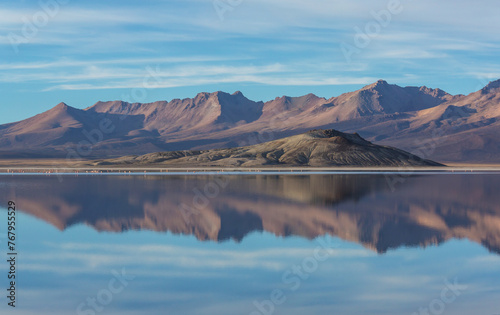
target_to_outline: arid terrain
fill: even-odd
[[[202,151],[179,151],[152,153],[140,156],[128,156],[116,159],[110,159],[93,162],[92,165],[103,166],[111,166],[130,165],[138,167],[150,165],[193,167],[208,166],[233,167],[286,166],[310,166],[315,167],[342,166],[365,167],[398,166],[402,167],[417,166],[443,166],[443,165],[429,160],[425,160],[410,153],[393,148],[375,145],[365,140],[356,134],[347,134],[333,130],[315,130],[302,134],[251,146],[227,149],[218,149]]]

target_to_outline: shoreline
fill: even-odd
[[[271,175],[276,174],[366,174],[437,174],[494,173],[500,173],[500,167],[468,167],[463,166],[459,167],[356,167],[275,167],[241,168],[201,167],[181,168],[139,167],[120,168],[116,167],[99,168],[93,167],[67,168],[22,167],[6,168],[0,166],[0,176],[5,175],[95,175],[171,175],[202,174],[213,175],[218,174],[222,175],[253,174]]]
[[[379,173],[449,173],[500,172],[500,164],[448,163],[444,166],[389,166],[381,167],[359,166],[340,166],[336,167],[328,166],[323,167],[305,166],[279,166],[275,165],[248,167],[195,166],[170,166],[166,164],[126,165],[90,165],[94,160],[85,160],[75,161],[68,165],[68,161],[64,159],[0,159],[0,175],[27,174],[120,174],[176,174],[236,174],[240,173],[263,174],[280,174],[343,173],[364,173],[368,174]]]

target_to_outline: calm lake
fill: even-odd
[[[0,309],[1,314],[205,314],[209,315],[332,314],[477,314],[490,315],[499,314],[500,278],[500,174],[353,174],[139,175],[94,175],[90,176],[0,175],[0,287],[4,292]],[[16,310],[8,306],[7,213],[9,200],[16,204]]]

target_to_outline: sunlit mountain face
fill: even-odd
[[[343,132],[358,133],[364,138],[377,144],[393,146],[425,158],[440,162],[499,163],[499,149],[497,135],[500,129],[500,80],[493,81],[479,90],[468,95],[451,95],[442,90],[419,86],[402,87],[381,80],[357,90],[326,99],[310,94],[299,97],[282,96],[266,102],[249,100],[240,91],[230,94],[223,92],[199,93],[191,98],[145,103],[128,103],[123,101],[99,102],[85,109],[77,109],[62,103],[49,110],[22,121],[0,125],[0,157],[67,157],[69,152],[77,150],[79,142],[86,141],[92,144],[91,152],[79,152],[81,158],[97,158],[144,154],[161,151],[194,150],[236,147],[261,143],[303,133],[315,129],[335,129]]]

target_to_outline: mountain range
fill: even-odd
[[[83,158],[97,158],[147,154],[155,152],[183,150],[199,150],[236,147],[261,143],[303,133],[312,129],[334,129],[351,133],[358,132],[364,139],[406,150],[423,158],[443,162],[500,163],[500,80],[491,82],[479,91],[466,95],[451,95],[442,90],[423,87],[402,87],[380,80],[355,91],[327,99],[310,94],[299,97],[283,96],[267,102],[249,100],[240,91],[230,94],[222,92],[200,93],[193,98],[147,103],[129,103],[121,101],[99,102],[85,109],[76,109],[62,103],[45,112],[22,121],[0,125],[0,157],[60,157],[77,156]]]

